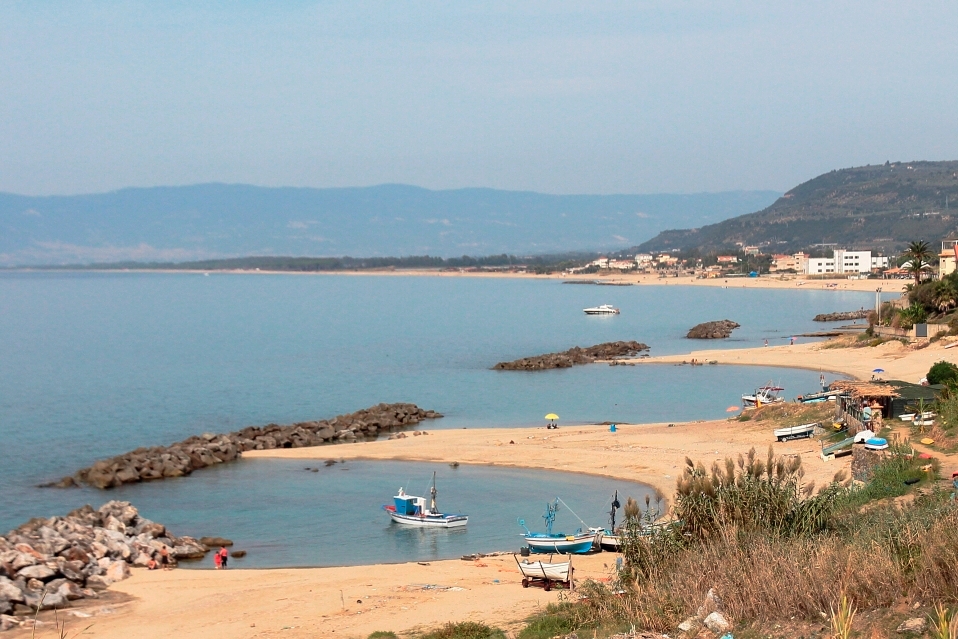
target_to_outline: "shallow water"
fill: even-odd
[[[554,530],[571,532],[583,525],[575,515],[591,525],[605,525],[613,491],[633,497],[642,503],[649,489],[645,485],[571,473],[462,465],[453,470],[449,465],[408,462],[350,461],[327,467],[318,462],[283,460],[243,460],[180,480],[124,487],[111,496],[134,501],[143,515],[167,525],[176,535],[225,535],[250,554],[234,565],[249,567],[350,565],[445,559],[472,553],[519,549],[522,544],[517,518],[523,518],[531,529],[540,531],[546,502],[558,496],[574,510],[574,514],[561,505]],[[470,517],[465,529],[437,530],[418,529],[394,524],[380,506],[390,504],[400,485],[410,494],[427,496],[433,470],[437,472],[438,507],[445,512],[463,512]],[[211,556],[204,561],[185,564],[197,567],[212,566]],[[306,467],[318,467],[318,472],[306,471]]]
[[[817,387],[818,372],[759,367],[589,366],[537,373],[491,371],[495,362],[614,340],[636,339],[651,345],[653,354],[676,353],[714,345],[683,339],[688,328],[701,321],[729,318],[743,324],[722,347],[783,343],[791,334],[822,329],[810,319],[817,313],[854,309],[871,304],[872,294],[818,290],[756,290],[671,286],[598,287],[562,285],[560,281],[414,277],[116,273],[2,273],[0,281],[0,531],[34,516],[61,513],[88,501],[98,503],[118,494],[34,489],[35,484],[70,473],[99,459],[144,445],[165,444],[198,433],[231,431],[247,425],[326,418],[384,401],[409,401],[447,415],[426,428],[538,425],[546,412],[558,412],[563,422],[618,421],[680,421],[725,416],[725,407],[739,404],[740,395],[769,380],[785,386],[790,397]],[[142,496],[173,491],[173,482],[125,487],[122,495],[140,505]],[[618,317],[587,317],[581,308],[610,302],[623,310]],[[230,506],[244,504],[242,491],[222,490],[209,497]],[[278,490],[289,476],[270,472],[261,481]],[[205,480],[199,473],[181,484],[201,493]]]

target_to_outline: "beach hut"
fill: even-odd
[[[874,421],[880,422],[892,416],[892,404],[895,398],[899,397],[897,389],[887,382],[847,380],[836,380],[829,387],[829,391],[837,391],[836,414],[837,420],[843,420],[848,426],[851,435],[866,429],[875,430],[872,426]]]

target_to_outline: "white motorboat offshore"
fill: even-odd
[[[782,442],[788,441],[796,439],[809,438],[813,436],[815,429],[820,425],[817,423],[810,423],[802,425],[790,427],[780,428],[773,431],[777,441]]]
[[[784,388],[768,384],[759,388],[752,394],[742,394],[743,405],[747,408],[770,404],[781,403],[786,399],[780,395]]]
[[[620,310],[608,304],[599,305],[599,306],[582,309],[588,315],[615,315],[620,314]]]
[[[437,494],[435,481],[436,475],[434,471],[432,486],[430,491],[431,503],[429,508],[426,507],[426,501],[423,497],[407,495],[401,487],[393,499],[394,505],[384,505],[383,509],[388,512],[392,520],[399,524],[421,527],[436,528],[453,528],[466,526],[468,521],[467,515],[461,514],[449,514],[438,512],[436,505],[436,498]]]

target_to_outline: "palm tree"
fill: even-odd
[[[924,241],[913,241],[908,246],[903,255],[908,259],[906,268],[914,277],[916,286],[920,285],[922,270],[928,268],[930,259],[932,255],[928,243]]]
[[[935,285],[935,296],[933,301],[938,308],[939,312],[943,313],[958,304],[958,293],[948,280],[942,280]]]

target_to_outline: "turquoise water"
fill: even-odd
[[[653,355],[682,352],[708,345],[683,339],[689,327],[701,321],[728,318],[743,324],[723,347],[783,343],[792,334],[822,328],[811,320],[814,314],[869,306],[872,294],[816,290],[757,290],[670,286],[600,287],[563,285],[557,281],[414,277],[108,273],[2,273],[0,281],[0,527],[3,531],[33,516],[58,514],[88,501],[99,502],[113,495],[36,489],[38,483],[65,475],[96,460],[140,446],[167,443],[201,432],[234,430],[248,425],[324,418],[384,401],[408,401],[446,414],[427,428],[538,425],[546,412],[557,412],[564,421],[678,421],[719,417],[745,392],[770,379],[784,386],[792,397],[817,386],[818,372],[756,367],[592,366],[538,373],[489,371],[498,361],[619,339],[635,339],[651,345]],[[228,505],[245,499],[225,483],[203,484],[199,474],[183,482],[184,490],[207,492],[209,498]],[[581,308],[608,302],[623,309],[616,317],[587,317]],[[135,501],[172,483],[125,487],[123,497]],[[204,513],[182,506],[184,533],[202,527]],[[264,470],[260,481],[281,486],[290,478],[282,471]]]
[[[243,460],[182,481],[125,487],[115,492],[118,498],[133,500],[144,514],[169,526],[174,534],[225,535],[250,554],[234,565],[249,567],[343,565],[435,560],[475,553],[519,549],[522,544],[517,518],[523,518],[532,530],[543,530],[542,516],[546,502],[559,495],[573,512],[561,505],[554,530],[573,531],[582,525],[575,515],[590,525],[604,525],[614,490],[643,502],[648,489],[639,484],[577,474],[462,465],[454,470],[445,464],[351,461],[329,467],[319,464],[317,473],[306,471],[311,462],[284,460]],[[410,494],[427,495],[433,471],[437,471],[438,505],[443,511],[467,513],[470,523],[463,529],[441,530],[418,529],[394,524],[380,506],[390,504],[400,485]],[[197,567],[212,566],[212,558],[196,563]]]

